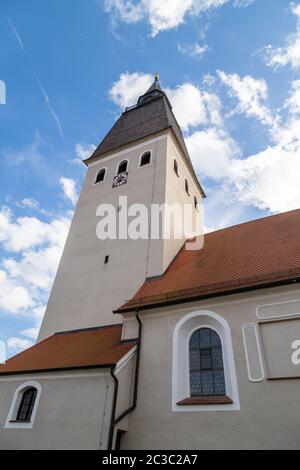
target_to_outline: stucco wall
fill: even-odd
[[[148,240],[99,240],[96,235],[96,226],[100,219],[95,213],[99,204],[110,203],[117,209],[119,202],[119,196],[128,195],[128,205],[139,202],[148,205],[152,202],[163,203],[165,196],[165,187],[167,134],[156,141],[147,142],[119,153],[112,154],[89,167],[86,176],[69,234],[51,294],[40,333],[39,341],[58,331],[97,326],[119,322],[122,317],[112,314],[112,310],[118,307],[134,295],[146,277],[148,253]],[[125,159],[129,160],[129,174],[127,183],[117,188],[112,188],[112,182],[119,163]],[[162,266],[162,247],[159,241],[154,243],[152,260],[148,268],[148,273],[161,272]],[[138,168],[140,155],[149,150],[152,152],[152,163],[148,166]],[[97,171],[103,167],[107,168],[105,182],[93,184]],[[110,256],[108,264],[104,264],[105,255]]]
[[[300,298],[299,286],[292,287],[280,287],[204,301],[139,312],[143,325],[139,391],[137,408],[132,414],[130,424],[130,432],[124,436],[124,448],[131,449],[287,449],[300,449],[299,429],[300,415],[300,379],[292,379],[273,381],[264,380],[256,383],[250,382],[248,376],[242,334],[242,326],[248,322],[258,324],[256,309],[258,305],[289,301]],[[172,343],[174,327],[186,314],[199,310],[209,310],[223,317],[229,324],[232,336],[240,402],[241,407],[240,411],[196,412],[172,412]],[[135,336],[136,322],[128,318],[125,322],[126,334]],[[300,329],[298,335],[300,340]]]
[[[0,377],[0,449],[72,449],[95,449],[106,448],[109,428],[113,386],[109,371],[99,372],[44,374],[31,376]],[[42,387],[42,392],[34,424],[33,429],[4,429],[5,423],[16,387],[29,380],[34,380],[40,383]]]

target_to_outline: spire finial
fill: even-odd
[[[154,77],[155,81],[159,81],[159,74],[157,73],[155,73]]]

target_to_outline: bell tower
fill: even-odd
[[[120,200],[126,202],[128,208],[133,208],[135,204],[143,204],[149,211],[153,205],[172,204],[190,204],[194,206],[196,201],[200,202],[204,194],[193,169],[180,128],[172,111],[171,105],[156,76],[154,82],[144,95],[139,97],[137,104],[125,110],[90,158],[85,161],[87,172],[55,280],[39,335],[39,341],[57,332],[105,325],[122,322],[122,317],[111,312],[133,296],[146,278],[161,275],[167,268],[183,245],[185,239],[153,239],[149,236],[137,239],[122,237],[100,240],[97,234],[97,225],[99,221],[99,212],[104,205],[110,204],[117,213],[124,209],[120,204]]]

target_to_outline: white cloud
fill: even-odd
[[[0,219],[1,235],[0,242],[6,251],[12,251],[19,254],[15,257],[10,257],[2,259],[2,268],[0,272],[0,309],[7,312],[29,316],[38,317],[42,314],[43,308],[40,304],[44,301],[44,297],[50,290],[63,248],[70,224],[70,218],[66,216],[61,216],[49,222],[43,222],[33,217],[17,219],[9,209],[5,208],[0,212]]]
[[[300,187],[299,183],[300,165],[300,106],[299,93],[300,85],[299,81],[293,81],[291,88],[290,95],[284,104],[283,108],[288,114],[285,122],[277,125],[272,131],[272,143],[265,149],[244,159],[236,159],[231,162],[230,175],[226,182],[227,187],[235,199],[245,204],[251,205],[274,213],[300,208]]]
[[[74,205],[75,205],[78,199],[78,192],[76,186],[76,182],[72,179],[64,177],[60,177],[60,183],[64,192],[66,198]]]
[[[33,347],[33,342],[27,339],[24,339],[16,337],[12,337],[7,340],[7,347],[15,351],[18,351],[30,348],[32,345]]]
[[[75,149],[76,159],[73,160],[73,163],[77,164],[82,165],[82,161],[90,157],[92,154],[96,149],[96,145],[91,144],[87,145],[80,144],[76,144]]]
[[[21,333],[24,337],[25,336],[34,340],[36,340],[38,336],[39,332],[40,326],[35,327],[29,328],[28,328],[24,330],[23,329]]]
[[[186,143],[197,174],[201,177],[202,176],[210,178],[214,180],[220,180],[226,177],[230,170],[231,161],[240,155],[240,150],[237,143],[222,129],[212,128],[201,131],[196,131],[186,139]]]
[[[122,109],[132,105],[136,104],[137,100],[140,96],[144,94],[151,85],[153,81],[153,76],[149,74],[137,73],[139,72],[132,73],[126,72],[121,74],[120,78],[113,85],[109,92],[110,98]]]
[[[288,109],[291,114],[300,114],[300,80],[297,80],[292,82],[290,95],[285,104],[285,108]]]
[[[190,83],[184,83],[174,88],[167,88],[165,90],[172,105],[174,113],[183,130],[187,130],[192,127],[209,124],[220,126],[222,125],[220,100],[216,94],[205,91]],[[153,77],[150,75],[136,72],[131,74],[127,72],[122,74],[119,79],[113,85],[109,93],[112,100],[122,109],[127,106],[135,104],[140,96],[144,94],[153,82]]]
[[[126,23],[136,23],[145,19],[150,24],[152,37],[156,35],[160,32],[173,29],[184,23],[188,16],[198,16],[208,11],[222,6],[227,3],[231,2],[231,0],[141,0],[137,1],[129,0],[104,0],[104,10],[111,14],[114,22],[122,21]],[[236,7],[247,6],[255,0],[233,0],[232,4]]]
[[[39,203],[33,198],[24,198],[24,199],[17,203],[18,207],[25,208],[33,209],[35,210],[39,210]]]
[[[279,145],[267,148],[263,151],[244,160],[238,160],[234,161],[231,168],[230,183],[234,188],[235,195],[239,201],[271,212],[282,212],[300,207],[300,187],[299,183],[300,165],[300,146],[294,151],[290,151]]]
[[[29,249],[34,246],[39,246],[57,239],[60,237],[61,230],[65,223],[65,219],[55,219],[50,223],[44,222],[35,217],[26,217],[14,218],[12,211],[8,207],[3,207],[0,211],[0,241],[6,251],[18,252]]]
[[[4,259],[3,264],[10,277],[30,285],[41,289],[48,290],[51,288],[52,283],[61,254],[61,247],[58,245],[50,245],[46,248],[37,250],[38,251],[33,250],[23,253],[21,260],[8,259]]]
[[[179,123],[183,130],[187,130],[191,127],[207,124],[221,125],[222,122],[220,113],[221,109],[221,104],[217,95],[203,91],[191,83],[185,83],[178,86],[174,89],[166,89],[167,94],[173,107],[173,111]]]
[[[17,41],[19,46],[24,53],[26,52],[25,49],[23,41],[20,35],[15,26],[12,22],[8,16],[7,19],[9,26]]]
[[[45,104],[51,115],[57,127],[59,133],[62,139],[65,140],[64,132],[63,129],[61,121],[58,115],[54,109],[48,95],[40,81],[37,77],[37,82],[44,99],[45,103]]]
[[[263,79],[256,79],[251,76],[240,77],[238,74],[227,74],[222,71],[217,71],[218,75],[221,80],[229,89],[229,95],[237,99],[238,103],[237,107],[234,112],[243,113],[249,117],[255,117],[263,123],[269,125],[273,125],[275,122],[269,109],[265,104],[268,98],[268,87],[266,81]]]
[[[19,284],[16,280],[10,278],[4,270],[0,270],[0,309],[8,312],[14,314],[27,309],[33,306],[34,304],[31,294],[27,287]]]
[[[193,44],[178,44],[178,48],[179,52],[192,58],[202,58],[205,53],[209,50],[209,46],[206,44],[201,45],[197,43]]]
[[[297,29],[295,33],[289,35],[286,41],[286,45],[282,47],[275,47],[271,45],[266,46],[263,50],[265,57],[266,64],[271,67],[275,69],[285,66],[289,65],[293,68],[297,68],[300,67],[300,4],[295,5],[294,3],[291,3],[291,7],[292,13],[296,16],[297,20]]]
[[[33,317],[35,318],[34,325],[21,331],[21,335],[34,340],[34,341],[37,339],[39,332],[42,320],[45,310],[45,306],[43,307],[38,307],[36,310],[36,315]]]

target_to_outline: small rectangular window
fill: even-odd
[[[108,264],[109,260],[109,255],[106,255],[105,257],[104,264]]]

